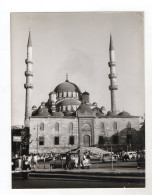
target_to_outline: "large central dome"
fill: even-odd
[[[63,92],[78,92],[80,95],[81,92],[77,85],[75,85],[75,84],[68,81],[66,81],[62,83],[57,86],[54,90],[54,92],[58,93]]]

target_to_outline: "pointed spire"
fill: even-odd
[[[68,77],[68,73],[66,73],[66,82],[69,82]]]
[[[113,42],[111,32],[110,34],[110,38],[109,51],[114,50]]]
[[[29,31],[29,35],[28,40],[27,47],[32,47],[31,35],[30,28]]]

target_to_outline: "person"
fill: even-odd
[[[83,160],[83,156],[84,158],[83,153],[81,149],[78,150],[78,155],[79,161],[78,165],[81,169],[81,166],[83,168],[84,167]]]
[[[66,155],[66,169],[68,168],[72,168],[70,166],[70,159],[71,161],[70,156],[70,152],[67,152]]]
[[[38,164],[38,155],[36,153],[34,156],[34,170],[37,166],[37,169],[39,167]]]
[[[78,168],[78,155],[75,155],[74,160],[75,164],[75,168]]]

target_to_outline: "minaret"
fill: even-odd
[[[26,84],[24,84],[24,86],[26,90],[25,108],[25,127],[29,127],[29,119],[31,115],[32,107],[31,107],[32,96],[33,84],[32,79],[33,75],[32,68],[33,64],[32,59],[32,47],[31,34],[29,30],[29,34],[27,46],[27,59],[25,60],[26,66],[25,77],[26,75]]]
[[[112,35],[110,35],[110,39],[109,52],[110,62],[108,64],[110,68],[110,72],[109,76],[110,82],[109,90],[111,91],[111,111],[114,113],[116,113],[116,90],[118,89],[118,85],[116,85],[116,77],[117,79],[116,71],[115,56],[113,44],[112,37]]]

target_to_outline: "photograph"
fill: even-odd
[[[51,189],[84,188],[145,188],[145,117],[145,87],[144,24],[144,12],[140,11],[84,11],[82,12],[10,12],[10,19],[11,90],[11,159],[11,171],[12,189]]]

